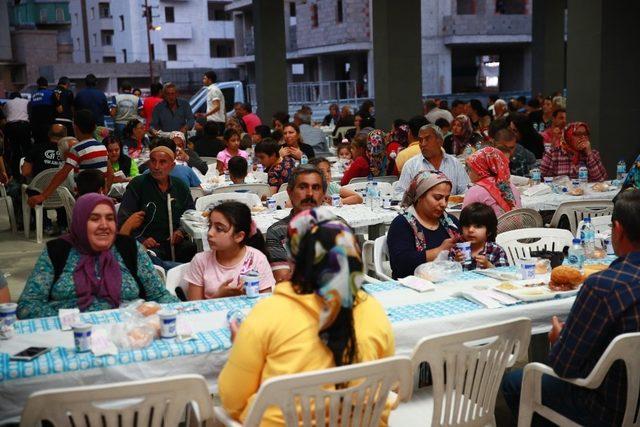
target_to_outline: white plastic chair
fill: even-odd
[[[284,192],[282,191],[286,192],[288,185],[288,183],[284,183],[279,187],[278,192]]]
[[[286,208],[286,204],[290,199],[287,191],[282,191],[272,195],[276,202],[276,208],[278,209],[282,209]]]
[[[43,171],[33,178],[29,185],[22,184],[22,197],[23,219],[25,238],[29,240],[31,213],[31,209],[27,202],[28,198],[27,190],[33,190],[42,193],[59,170],[51,168]],[[36,238],[38,243],[42,243],[43,235],[43,219],[44,211],[50,209],[65,208],[68,220],[73,212],[68,210],[68,202],[64,202],[63,190],[69,191],[62,184],[40,205],[35,206],[36,220]],[[69,220],[68,224],[72,224]]]
[[[498,234],[508,231],[526,228],[540,228],[544,226],[543,218],[538,211],[526,208],[522,208],[520,209],[515,209],[502,215],[498,218],[497,233]]]
[[[562,217],[566,215],[569,221],[571,233],[575,235],[578,228],[578,223],[585,217],[589,216],[592,218],[605,215],[611,215],[613,211],[613,202],[604,200],[588,200],[584,201],[575,201],[565,202],[559,205],[550,222],[550,227],[557,228]]]
[[[55,426],[75,425],[110,426],[132,426],[137,419],[137,425],[152,426],[177,426],[184,418],[185,409],[191,405],[197,405],[197,410],[190,411],[200,422],[213,419],[213,402],[205,379],[199,375],[189,374],[170,377],[99,385],[52,389],[35,392],[29,398],[23,410],[20,423],[20,427],[33,427],[40,424],[40,420],[48,420]]]
[[[180,287],[184,292],[185,295],[187,295],[188,289],[188,284],[184,278],[185,273],[190,264],[186,263],[187,264],[182,264],[168,270],[166,274],[166,288],[172,295],[176,296],[176,288]]]
[[[373,178],[373,180],[380,183],[384,182],[387,183],[392,184],[397,181],[398,181],[399,177],[395,175],[388,175],[384,176],[378,176]],[[349,184],[359,183],[362,182],[366,182],[368,181],[368,177],[355,177],[357,178],[352,178],[349,182]]]
[[[260,183],[267,184],[268,182],[268,173],[266,172],[255,171],[251,172],[256,183]]]
[[[508,231],[497,235],[496,239],[496,243],[504,249],[507,255],[510,264],[515,266],[516,260],[529,257],[531,252],[541,250],[562,251],[565,246],[571,246],[573,238],[573,234],[567,230],[551,228],[528,228],[524,229]]]
[[[154,264],[153,266],[156,271],[156,272],[162,281],[163,284],[166,284],[166,272],[164,268],[160,266]]]
[[[17,234],[17,224],[14,210],[13,201],[6,191],[5,185],[0,183],[0,201],[5,203],[6,205],[9,220],[12,233]]]
[[[330,425],[377,426],[392,388],[397,384],[398,399],[405,402],[411,395],[412,384],[410,359],[403,356],[396,356],[375,361],[344,366],[325,370],[278,376],[265,381],[260,388],[244,423],[245,426],[259,426],[265,409],[271,406],[277,406],[282,410],[286,426],[301,426],[305,427]],[[214,409],[217,421],[221,422],[226,426],[242,426],[234,420],[219,406]],[[354,382],[345,388],[337,389],[327,387],[327,385]]]
[[[530,363],[525,366],[521,391],[518,427],[527,427],[531,425],[532,418],[534,411],[561,426],[579,426],[572,421],[542,404],[542,390],[541,379],[544,374],[578,386],[593,390],[598,389],[614,362],[619,360],[624,361],[627,381],[626,402],[626,408],[622,424],[624,426],[640,426],[640,419],[634,418],[639,398],[640,376],[640,359],[638,355],[640,351],[640,333],[621,334],[612,340],[592,370],[586,378],[571,379],[561,378],[549,367],[541,363]]]
[[[612,215],[604,215],[591,218],[591,223],[595,229],[596,233],[601,233],[605,232],[610,231],[611,227],[611,221]],[[584,224],[584,220],[581,220],[578,224],[575,235],[578,237],[581,229]]]
[[[389,260],[389,251],[387,243],[387,236],[385,235],[379,237],[375,239],[374,244],[374,251],[373,255],[375,274],[382,280],[389,281],[394,280],[390,277],[392,276]]]
[[[401,426],[476,426],[495,425],[494,410],[499,387],[506,368],[510,367],[528,351],[531,329],[531,321],[525,317],[499,323],[427,337],[419,342],[412,355],[414,378],[420,374],[420,365],[426,362],[429,366],[433,383],[433,387],[425,387],[415,392],[411,401],[400,405],[390,416],[389,424]]]
[[[219,194],[214,194],[203,196],[197,199],[195,203],[195,207],[197,211],[201,211],[208,207],[210,204],[222,201],[236,201],[244,204],[251,208],[258,205],[261,205],[261,201],[259,196],[253,193],[221,193]]]
[[[342,187],[348,189],[358,192],[359,191],[365,190],[367,185],[367,181],[363,181],[361,182],[351,183],[346,185]],[[378,182],[378,188],[381,195],[392,195],[392,184],[385,182]]]
[[[261,198],[268,198],[271,194],[271,189],[269,185],[265,184],[235,184],[230,186],[220,187],[213,190],[212,194],[230,193],[239,192],[247,192],[257,194]]]

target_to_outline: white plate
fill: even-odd
[[[534,287],[524,287],[525,284],[534,283],[541,283],[541,280],[532,280],[528,281],[519,281],[515,283],[513,281],[509,282],[517,289],[501,289],[499,285],[493,288],[496,291],[509,295],[522,301],[529,302],[541,301],[553,299],[557,297],[560,298],[570,297],[575,295],[579,292],[580,287],[570,291],[552,291],[547,285]]]

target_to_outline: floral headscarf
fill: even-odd
[[[405,149],[408,145],[408,141],[409,125],[404,124],[397,127],[392,133],[391,141],[400,144]]]
[[[437,185],[444,182],[451,184],[449,179],[443,172],[431,170],[433,171],[421,171],[413,178],[403,197],[401,205],[404,209],[403,215],[410,225],[414,233],[416,249],[420,251],[426,250],[426,239],[423,232],[419,229],[414,205],[428,190]],[[444,227],[450,237],[455,238],[460,236],[458,228],[446,212],[439,219],[440,224]]]
[[[467,157],[466,164],[481,178],[475,183],[486,189],[504,211],[509,213],[515,206],[515,198],[510,185],[510,174],[509,161],[505,155],[499,150],[493,147],[486,147]]]
[[[453,144],[452,145],[453,154],[458,155],[462,152],[465,146],[471,142],[471,137],[473,133],[473,126],[471,121],[469,117],[463,114],[461,114],[453,119],[452,125],[453,127],[453,122],[457,122],[461,125],[463,132],[461,136],[452,135]]]
[[[572,155],[572,165],[577,166],[580,162],[580,152],[575,146],[573,142],[573,136],[576,131],[581,127],[585,128],[588,135],[590,135],[590,130],[588,125],[584,122],[573,122],[568,124],[564,131],[564,137],[562,142],[562,146],[565,151]]]
[[[387,161],[385,153],[385,134],[380,130],[373,130],[367,134],[367,149],[366,156],[369,163],[370,173],[374,177],[382,175],[386,173],[387,166],[386,165]]]
[[[305,210],[291,219],[288,230],[287,250],[295,262],[295,270],[305,278],[313,277],[317,285],[316,293],[324,300],[325,306],[320,319],[320,330],[326,329],[334,322],[341,308],[352,308],[358,291],[361,287],[363,279],[361,253],[355,236],[351,228],[334,215],[328,208],[319,207],[309,210]]]

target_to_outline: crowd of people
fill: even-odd
[[[331,105],[321,124],[334,127],[336,155],[345,168],[340,184],[331,178],[331,162],[320,155],[327,139],[307,106],[298,110],[291,121],[288,112],[276,113],[269,121],[253,112],[250,104],[237,103],[228,109],[213,70],[202,75],[207,94],[205,111],[194,114],[173,83],[152,84],[150,95],[143,98],[128,82],[121,83],[121,93],[108,99],[98,88],[95,76],[87,75],[84,88],[74,94],[69,88],[69,79],[62,77],[53,91],[42,77],[30,102],[13,93],[3,109],[0,179],[18,201],[19,185],[50,169],[57,170],[43,191],[29,191],[29,206],[41,204],[63,185],[77,196],[70,225],[59,212],[56,225],[68,232],[47,242],[18,300],[18,317],[22,319],[57,315],[59,309],[104,310],[138,298],[164,303],[178,300],[165,289],[154,269],[155,264],[167,269],[189,262],[184,278],[189,286],[182,299],[193,300],[219,298],[243,294],[239,276],[253,269],[260,275],[260,291],[274,293],[252,311],[241,327],[232,323],[233,349],[219,379],[221,402],[233,417],[242,420],[261,382],[278,375],[372,360],[394,354],[392,328],[379,302],[362,290],[362,257],[356,235],[342,220],[323,207],[337,194],[345,205],[362,203],[361,195],[345,187],[352,179],[396,175],[395,193],[402,198],[402,211],[393,221],[386,236],[393,279],[412,275],[417,266],[440,258],[461,261],[456,242],[470,242],[473,270],[509,265],[504,249],[495,243],[498,217],[521,206],[520,193],[511,182],[511,175],[526,176],[537,166],[544,178],[565,175],[577,179],[580,167],[587,166],[590,182],[608,179],[598,151],[592,147],[588,123],[568,122],[563,96],[505,100],[493,98],[487,107],[477,100],[461,101],[428,100],[421,115],[394,120],[388,133],[376,122],[374,104],[368,100],[354,113],[349,106]],[[640,191],[626,191],[618,197],[613,214],[613,245],[620,258],[607,270],[587,280],[565,325],[554,323],[551,357],[559,373],[576,377],[588,373],[604,347],[619,333],[639,330],[637,310],[640,293],[630,282],[638,275],[637,250],[640,240],[640,224],[633,214],[640,206]],[[249,208],[240,202],[224,202],[208,208],[208,249],[200,254],[179,220],[195,204],[190,189],[201,183],[194,169],[205,175],[210,167],[201,157],[215,158],[218,174],[228,173],[233,184],[240,184],[257,165],[262,165],[272,194],[286,187],[292,212],[272,225],[264,236],[257,228]],[[622,371],[617,370],[596,390],[571,390],[585,398],[568,400],[557,384],[543,382],[543,394],[555,393],[559,411],[583,421],[591,416],[601,422],[619,419],[624,410]],[[507,377],[503,389],[512,408],[517,411],[520,379]],[[460,219],[446,213],[450,196],[465,194]],[[632,167],[624,187],[639,188],[640,163]],[[113,183],[126,183],[126,189],[119,201],[105,195]],[[282,424],[282,414],[271,408],[264,417],[274,423]],[[105,128],[105,117],[113,118],[114,129]],[[2,291],[0,299],[9,300],[8,292]],[[286,311],[292,315],[285,319],[277,314]]]

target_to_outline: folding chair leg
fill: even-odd
[[[44,209],[42,205],[39,205],[35,207],[36,217],[36,235],[37,243],[42,243],[43,237],[43,219]]]
[[[13,234],[17,234],[17,223],[13,206],[13,202],[11,198],[7,196],[5,199],[7,209],[11,228]]]

